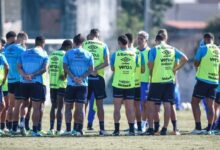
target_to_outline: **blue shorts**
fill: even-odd
[[[148,96],[149,90],[149,86],[150,84],[146,82],[141,82],[141,101],[146,101]]]
[[[150,101],[154,101],[156,103],[167,102],[174,103],[175,93],[175,84],[173,83],[151,83],[149,91],[148,100]]]

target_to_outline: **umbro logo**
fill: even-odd
[[[166,50],[165,49],[162,53],[165,55],[170,55],[172,53],[170,51]]]
[[[120,60],[123,61],[125,63],[129,62],[131,59],[127,57],[125,57]]]
[[[97,49],[98,47],[94,45],[91,45],[87,48],[92,49]]]
[[[51,60],[54,61],[58,61],[59,58],[55,56],[56,57],[52,57]]]

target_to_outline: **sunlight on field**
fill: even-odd
[[[192,135],[170,136],[153,136],[136,136],[128,137],[124,136],[116,137],[109,136],[105,137],[98,137],[98,121],[96,117],[94,124],[95,131],[89,132],[86,129],[86,121],[84,127],[85,135],[90,135],[83,137],[59,137],[51,138],[47,137],[37,138],[26,137],[22,138],[0,138],[0,150],[31,150],[29,149],[38,150],[45,150],[49,149],[56,150],[66,149],[64,150],[80,149],[84,150],[91,149],[95,150],[102,149],[106,149],[110,150],[117,149],[123,150],[134,149],[139,149],[143,150],[148,149],[174,149],[172,150],[181,149],[220,149],[218,148],[220,136],[206,136]],[[180,131],[185,133],[190,131],[194,128],[194,123],[191,111],[179,111],[178,114],[178,123]],[[105,124],[107,129],[110,134],[114,128],[113,117],[113,105],[105,105],[106,114],[105,115],[106,119]],[[46,107],[44,116],[43,121],[43,129],[48,131],[49,127],[49,107]],[[126,119],[124,113],[124,107],[122,110],[121,127],[121,131],[128,127]],[[205,117],[203,112],[203,127],[205,127],[206,123]],[[172,127],[170,123],[169,129],[172,130]],[[63,129],[65,129],[65,125],[63,122]],[[163,120],[161,118],[161,125]]]

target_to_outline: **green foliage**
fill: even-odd
[[[218,17],[210,21],[204,31],[207,32],[212,32],[215,36],[216,38],[217,36],[220,37],[220,17]]]
[[[119,33],[124,33],[129,32],[134,34],[138,32],[138,30],[143,29],[144,25],[144,0],[121,0],[121,8],[122,8],[119,12],[117,23],[118,25],[118,29]]]
[[[119,33],[131,32],[131,33],[135,34],[140,30],[144,29],[144,13],[145,9],[144,8],[145,4],[145,0],[121,0],[121,10],[119,11],[117,23]],[[151,4],[150,7],[151,11],[149,12],[151,17],[151,29],[154,31],[158,29],[162,24],[164,16],[164,12],[173,5],[173,0],[151,0]]]
[[[151,6],[152,14],[151,12],[152,23],[152,27],[159,27],[161,26],[163,22],[164,14],[168,8],[172,7],[173,5],[173,0],[151,0]]]

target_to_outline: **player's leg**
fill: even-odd
[[[53,135],[55,134],[54,129],[55,120],[56,116],[55,113],[56,115],[57,103],[57,89],[52,89],[51,87],[50,92],[51,105],[50,114],[50,130],[48,132],[49,135]]]
[[[5,123],[4,125],[4,120],[2,120],[2,113],[5,107],[5,104],[2,97],[2,92],[0,88],[0,135],[1,137],[4,133],[4,127]]]
[[[71,135],[71,124],[73,116],[72,112],[73,108],[74,100],[76,92],[74,87],[72,86],[70,86],[68,85],[65,92],[65,97],[64,101],[65,109],[65,115],[66,129],[64,133],[62,135],[66,136],[67,135]]]
[[[99,126],[100,130],[99,134],[102,135],[106,134],[105,133],[104,120],[105,113],[104,110],[104,106],[103,102],[104,100],[107,96],[106,97],[105,85],[105,81],[103,77],[98,75],[98,80],[94,80],[93,89],[95,95],[97,110],[97,115],[99,119]]]
[[[93,130],[93,122],[95,118],[95,113],[96,113],[94,109],[94,104],[95,100],[94,93],[92,93],[87,103],[89,103],[88,119],[87,129],[89,130]]]
[[[63,108],[64,98],[65,92],[65,88],[62,88],[58,90],[57,101],[57,115],[56,113],[57,119],[57,132],[59,135],[60,130],[61,131],[63,116]]]
[[[197,83],[195,85],[194,89],[191,103],[193,115],[195,123],[195,128],[192,132],[192,134],[201,134],[202,127],[201,122],[201,112],[199,104],[201,100],[205,98],[205,94],[203,93],[206,93],[207,89],[207,88],[203,82],[199,81],[197,81]]]
[[[134,101],[135,89],[133,88],[131,89],[124,89],[124,103],[125,107],[126,115],[128,121],[129,127],[129,135],[135,135],[134,126],[135,117],[134,106]]]
[[[149,87],[149,84],[147,83],[143,83],[142,81],[141,86],[141,110],[142,116],[141,114],[142,118],[142,132],[145,132],[146,131],[146,127],[148,124],[147,120],[148,118],[148,114],[149,116],[148,110],[149,104],[147,103],[147,99]]]
[[[178,131],[177,124],[177,116],[176,107],[174,103],[171,103],[171,122],[173,127],[173,131],[172,134],[175,135],[180,135],[180,132]]]
[[[32,103],[33,102],[29,99],[28,98],[29,103],[26,115],[25,116],[25,127],[26,131],[30,131],[29,123],[31,115]]]
[[[10,83],[8,84],[9,92],[9,106],[7,112],[7,121],[8,121],[6,125],[9,131],[10,130],[12,129],[13,110],[14,108],[15,98],[15,93],[16,83]]]
[[[140,109],[141,101],[140,103],[141,97],[141,89],[142,88],[139,87],[135,88],[135,92],[134,105],[135,114],[135,118],[137,122],[138,132],[141,133],[142,132],[141,119],[141,107]]]
[[[81,86],[79,87],[75,87],[76,93],[75,97],[74,98],[75,105],[74,120],[74,130],[72,134],[77,136],[82,135],[83,135],[83,128],[84,116],[85,114],[84,109],[87,97],[87,92],[88,88],[85,86]]]
[[[3,106],[3,108],[0,114],[0,116],[1,128],[0,128],[3,132],[5,130],[6,124],[6,114],[8,109],[9,103],[8,95],[8,91],[3,91],[4,100],[2,100],[4,108]]]
[[[157,102],[159,103],[155,103],[155,105],[153,106],[155,106],[154,121],[154,133],[155,135],[159,135],[160,133],[159,134],[160,126],[160,110],[161,102]]]
[[[115,128],[112,134],[115,136],[118,136],[120,133],[120,124],[121,114],[120,112],[123,99],[123,90],[118,88],[113,87],[113,98],[114,110],[113,114],[114,122],[114,126]]]

